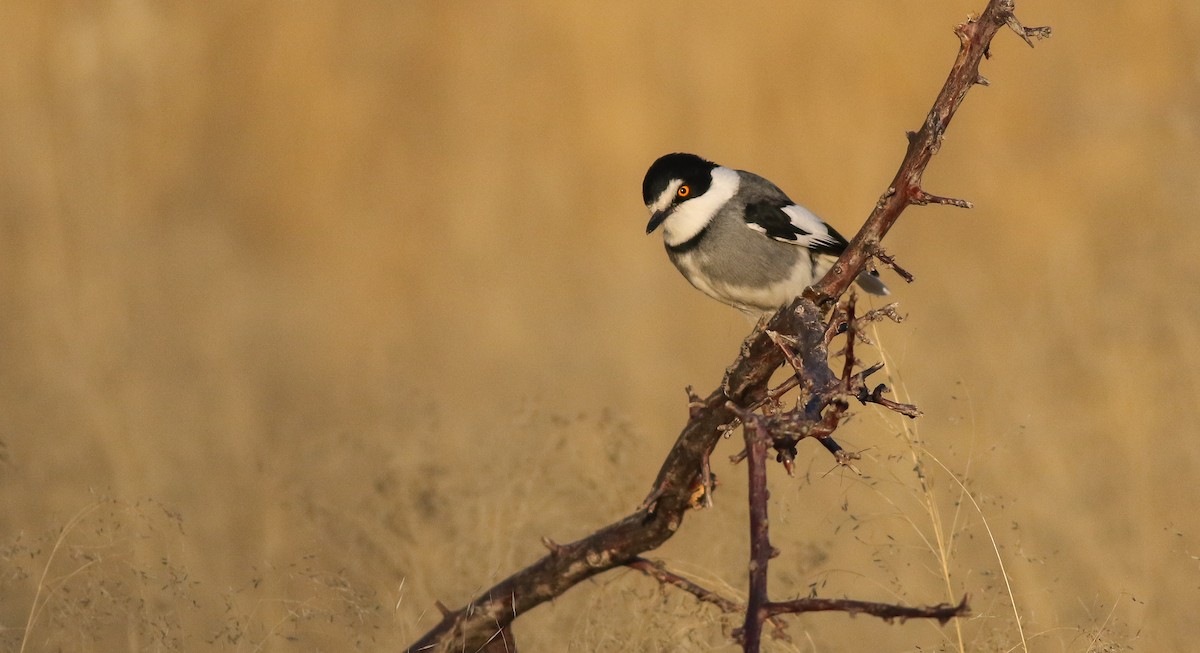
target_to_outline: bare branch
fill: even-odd
[[[1050,35],[1049,28],[1022,28],[1013,15],[1014,0],[990,0],[983,13],[976,19],[966,21],[954,30],[960,39],[960,50],[945,83],[920,129],[910,134],[908,151],[892,181],[861,229],[823,279],[806,290],[804,296],[823,307],[842,295],[876,252],[880,242],[907,206],[926,194],[921,189],[922,175],[930,160],[939,148],[946,130],[970,88],[980,82],[979,65],[987,53],[990,42],[999,28],[1008,24],[1028,41],[1030,36],[1044,38]]]
[[[772,330],[767,330],[766,333],[781,351],[787,361],[797,373],[801,372],[803,367],[796,355],[793,349],[797,344],[796,339],[789,336],[784,336]]]
[[[887,621],[904,620],[912,618],[935,619],[943,624],[951,618],[969,616],[968,596],[964,596],[959,605],[941,604],[925,607],[910,607],[890,604],[844,599],[805,598],[788,601],[768,603],[765,609],[768,615],[793,614],[818,611],[838,611],[854,614],[860,613],[878,617]]]
[[[911,200],[913,204],[924,205],[932,203],[970,209],[974,207],[970,201],[934,195],[919,189]]]
[[[768,601],[767,588],[769,559],[773,557],[773,548],[769,543],[768,512],[769,493],[767,489],[766,464],[766,454],[767,444],[766,433],[760,433],[758,421],[746,422],[743,430],[748,454],[750,551],[749,574],[749,591],[745,621],[740,633],[744,651],[756,653],[760,649],[763,623],[768,616],[764,609]]]
[[[827,347],[835,337],[844,333],[849,329],[846,313],[846,307],[842,304],[838,302],[834,307],[829,317],[823,339],[824,343]]]
[[[691,594],[700,601],[714,605],[729,614],[736,614],[743,613],[746,608],[745,604],[725,597],[690,580],[668,570],[663,562],[638,557],[625,564],[629,567],[635,569],[665,585],[670,585]],[[778,639],[788,639],[784,633],[787,625],[777,617],[769,617],[768,621],[775,627],[774,637]]]
[[[896,402],[881,395],[888,390],[885,384],[880,384],[868,393],[864,384],[858,391],[856,397],[862,404],[871,403],[875,403],[893,411],[914,419],[924,414],[915,405]]]
[[[918,618],[939,620],[942,624],[951,618],[969,616],[968,596],[964,596],[958,605],[943,604],[921,607],[846,599],[831,599],[811,597],[780,602],[766,602],[763,607],[766,620],[772,622],[777,629],[782,629],[785,625],[777,619],[782,615],[824,611],[840,611],[851,615],[865,614],[889,621]],[[625,564],[665,585],[673,586],[690,594],[700,601],[716,606],[725,613],[734,614],[744,612],[746,604],[728,598],[668,570],[663,562],[637,557]]]
[[[881,247],[877,247],[874,253],[874,257],[891,269],[908,283],[912,283],[915,279],[913,275],[899,265],[892,256],[886,253]]]
[[[1014,7],[1013,0],[1001,0],[1002,9],[1005,13],[1005,24],[1026,42],[1031,48],[1034,47],[1033,39],[1043,40],[1049,38],[1052,34],[1052,30],[1050,26],[1033,27],[1027,28],[1022,25],[1013,13]]]
[[[898,324],[903,322],[905,317],[899,314],[896,309],[898,305],[897,303],[890,303],[880,308],[870,310],[860,318],[860,322],[864,324],[871,322],[879,321],[885,318],[889,319]]]
[[[662,561],[653,561],[639,556],[629,561],[624,565],[637,570],[661,583],[679,588],[691,594],[699,600],[703,602],[715,605],[725,612],[730,613],[739,613],[746,607],[738,602],[726,598],[683,577],[668,571]]]

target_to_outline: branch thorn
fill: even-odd
[[[912,274],[897,264],[893,256],[887,253],[881,248],[877,248],[874,254],[875,258],[891,269],[908,283],[911,283],[916,279]]]
[[[1050,26],[1030,27],[1024,27],[1010,10],[1005,14],[1005,24],[1020,36],[1031,48],[1034,47],[1033,37],[1039,40],[1048,39],[1052,34],[1052,30]]]
[[[933,195],[921,189],[917,189],[912,198],[912,203],[920,205],[924,205],[932,203],[958,207],[961,208],[973,208],[973,204],[965,200],[947,197]]]
[[[851,462],[861,457],[857,452],[850,452],[844,449],[839,449],[834,455],[836,466],[828,472],[826,475],[839,467],[843,467],[848,469],[858,476],[863,476],[861,470]]]

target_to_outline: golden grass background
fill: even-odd
[[[847,234],[858,226],[886,184],[944,77],[958,45],[950,29],[981,2],[708,3],[126,2],[11,2],[0,8],[0,562],[0,643],[25,650],[397,650],[436,622],[435,598],[455,606],[542,553],[539,536],[570,541],[634,508],[685,419],[685,384],[706,391],[717,382],[750,324],[689,288],[664,257],[659,236],[646,237],[638,183],[658,154],[682,149],[765,174]],[[962,649],[1021,651],[1021,637],[981,513],[992,528],[1031,651],[1188,650],[1200,634],[1192,613],[1200,595],[1200,408],[1200,300],[1195,263],[1200,236],[1200,5],[1190,1],[1122,3],[1021,2],[1019,17],[1056,30],[1036,51],[1002,32],[983,71],[993,86],[972,91],[926,176],[929,191],[969,198],[977,209],[911,208],[887,243],[918,283],[891,281],[908,321],[877,330],[896,385],[927,413],[913,426],[866,407],[841,438],[865,454],[863,479],[836,472],[819,446],[805,444],[798,481],[773,470],[773,592],[931,603],[971,593],[976,617],[961,625]],[[530,651],[729,650],[728,620],[631,572],[609,573],[517,621],[518,643]],[[695,514],[657,556],[734,596],[745,586],[744,469],[723,462],[738,445],[719,448],[717,510]],[[792,620],[790,651],[960,649],[957,629],[818,614]],[[965,481],[983,508],[977,512],[935,458]]]

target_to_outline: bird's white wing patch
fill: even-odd
[[[789,216],[791,223],[797,228],[808,235],[801,234],[797,235],[796,240],[785,240],[781,241],[806,247],[812,249],[819,249],[823,246],[829,247],[838,245],[838,239],[830,233],[828,225],[811,211],[802,206],[793,204],[788,206],[782,207],[782,211]],[[755,229],[767,233],[762,228]],[[750,228],[756,228],[753,224]]]

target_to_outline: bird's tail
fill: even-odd
[[[889,295],[890,291],[880,278],[878,271],[873,269],[869,269],[857,275],[856,282],[864,291],[870,294],[884,296]],[[814,280],[819,280],[826,274],[836,261],[836,257],[830,255],[814,256]]]
[[[890,294],[889,290],[879,277],[878,271],[874,270],[867,270],[862,273],[856,278],[856,282],[862,289],[868,293],[876,295],[885,296]]]

